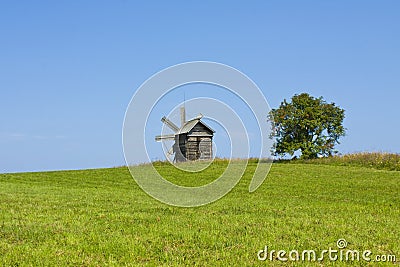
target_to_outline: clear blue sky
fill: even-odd
[[[121,140],[121,131],[125,110],[134,92],[149,76],[171,65],[194,60],[206,60],[219,62],[233,66],[246,74],[258,84],[272,107],[277,107],[282,100],[296,93],[307,92],[315,96],[323,96],[327,101],[336,103],[346,110],[345,126],[349,131],[339,147],[341,152],[374,151],[400,152],[399,132],[400,66],[400,1],[315,1],[84,1],[0,1],[0,172],[28,171],[106,167],[124,164]]]

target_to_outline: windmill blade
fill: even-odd
[[[172,147],[168,150],[167,154],[169,155],[173,155],[174,151],[173,152],[173,147]]]
[[[182,128],[186,122],[186,117],[185,108],[183,105],[180,109],[181,126]]]
[[[161,120],[164,124],[165,124],[171,129],[175,132],[178,132],[179,131],[179,127],[177,126],[171,121],[164,116]]]
[[[173,134],[169,134],[171,135],[159,135],[155,137],[155,141],[169,140],[173,140],[175,139],[175,135]]]

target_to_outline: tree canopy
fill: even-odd
[[[272,124],[272,132],[271,137],[276,139],[274,150],[274,155],[279,156],[284,156],[288,154],[293,157],[294,153],[299,150],[301,151],[301,158],[306,159],[316,158],[319,156],[330,156],[335,153],[334,146],[339,143],[339,138],[345,135],[345,129],[343,126],[343,121],[345,117],[345,110],[335,105],[335,103],[328,103],[321,97],[315,98],[306,93],[302,93],[291,98],[291,102],[283,101],[277,109],[272,109],[269,114],[269,119]]]

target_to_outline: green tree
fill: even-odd
[[[274,155],[279,156],[283,156],[287,154],[293,156],[296,151],[301,150],[301,159],[306,159],[317,158],[319,155],[324,156],[330,156],[338,151],[334,151],[334,146],[339,143],[339,138],[345,135],[345,129],[343,126],[343,122],[345,115],[345,110],[340,108],[333,103],[328,104],[322,97],[315,98],[306,93],[302,93],[291,98],[291,102],[283,101],[277,109],[272,109],[269,114],[269,119],[272,124],[272,130],[271,138],[276,138],[276,143],[274,149]]]

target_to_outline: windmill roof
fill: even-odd
[[[212,132],[215,133],[215,131],[210,127],[200,120],[200,118],[195,118],[193,119],[188,121],[183,125],[178,133],[178,134],[182,134],[187,133],[191,130],[193,129],[193,127],[199,123],[201,123],[201,124]]]

